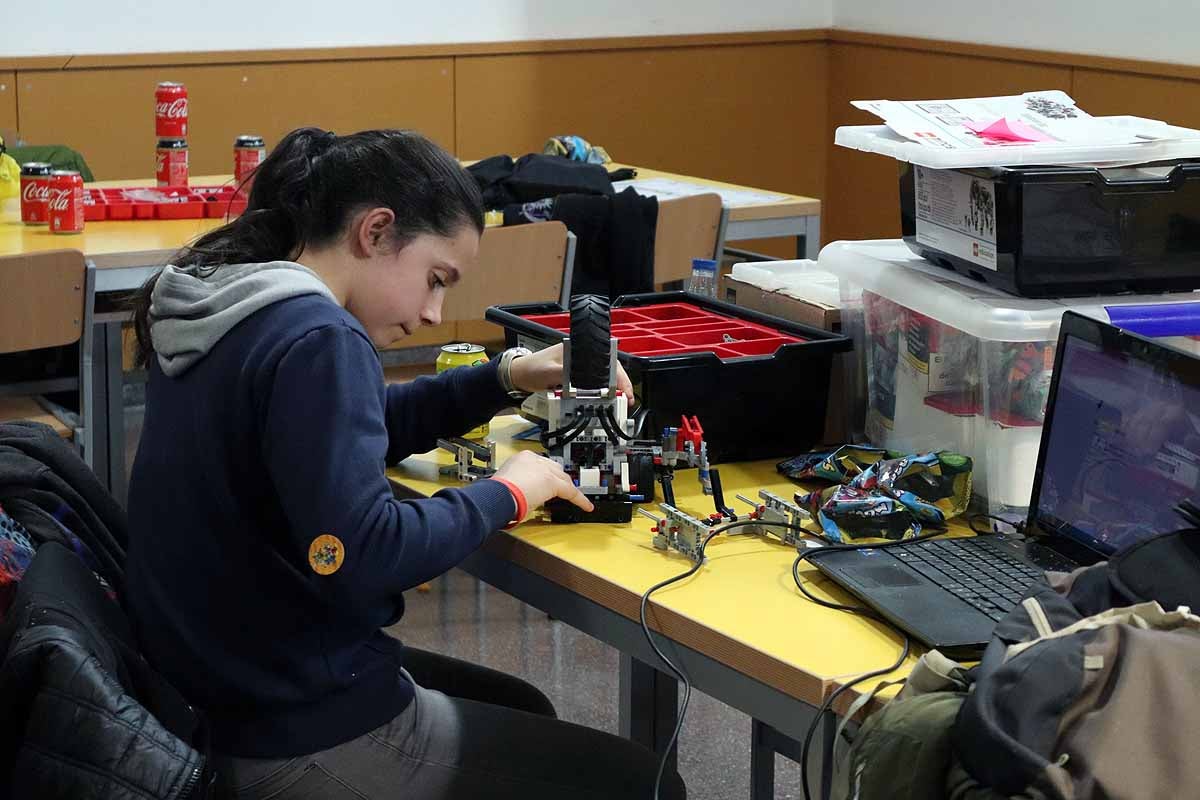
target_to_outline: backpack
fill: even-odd
[[[955,756],[972,778],[1004,795],[1024,794],[1071,800],[1078,798],[1179,798],[1185,787],[1200,787],[1200,759],[1191,758],[1191,734],[1200,727],[1200,618],[1189,609],[1200,608],[1200,530],[1183,530],[1140,542],[1102,563],[1067,574],[1049,573],[1050,586],[1037,586],[997,625],[953,726]]]
[[[1200,782],[1200,759],[1190,758],[1190,733],[1200,726],[1200,618],[1189,609],[1200,608],[1200,530],[1189,529],[1151,538],[1118,553],[1108,561],[1067,574],[1049,573],[997,626],[979,665],[966,673],[935,651],[925,654],[898,697],[865,721],[835,773],[834,797],[859,799],[943,797],[952,800],[1127,798],[1149,800],[1187,796]],[[931,667],[940,680],[930,681]]]

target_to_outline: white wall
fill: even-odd
[[[0,16],[5,34],[0,40],[0,55],[26,55],[302,48],[307,47],[389,45],[653,35],[831,27],[833,0],[752,0],[746,4],[723,0],[333,0],[193,0],[176,4],[143,0],[48,0],[42,3],[13,0]],[[46,23],[51,20],[64,20],[61,27]]]
[[[1200,3],[1195,0],[834,0],[834,25],[839,28],[869,32],[1158,61],[1200,64]]]

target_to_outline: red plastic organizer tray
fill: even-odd
[[[93,222],[111,220],[160,220],[234,217],[242,213],[247,205],[245,197],[237,194],[235,186],[162,188],[154,189],[139,187],[94,189],[84,188],[84,216],[86,221]],[[152,193],[159,196],[155,199],[146,199]]]
[[[629,308],[614,308],[611,313],[611,334],[618,339],[619,350],[630,355],[647,356],[663,356],[698,353],[713,353],[722,358],[732,358],[773,354],[781,345],[809,341],[763,325],[705,310],[686,303],[667,303]],[[524,316],[526,320],[566,333],[570,331],[570,314],[559,313]]]

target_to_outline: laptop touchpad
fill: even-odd
[[[865,587],[895,587],[923,585],[923,581],[905,569],[897,566],[879,565],[881,566],[859,567],[854,570],[852,574],[856,582]]]

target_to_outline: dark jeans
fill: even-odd
[[[647,749],[616,736],[556,719],[550,702],[537,688],[512,676],[433,653],[407,649],[404,666],[418,687],[411,706],[391,722],[354,740],[316,754],[288,759],[217,758],[216,767],[225,786],[225,796],[249,800],[355,800],[447,798],[485,798],[533,800],[537,798],[615,800],[622,798],[650,800],[659,758]],[[664,775],[660,797],[666,800],[683,800],[687,795],[682,779],[672,770]]]

